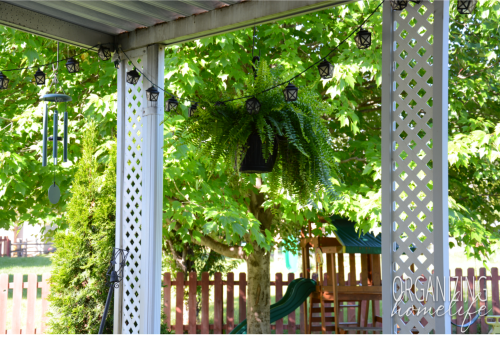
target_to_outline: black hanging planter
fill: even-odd
[[[239,171],[243,173],[267,173],[272,171],[278,154],[278,144],[276,140],[274,141],[273,152],[271,156],[267,160],[263,158],[262,149],[262,142],[258,133],[254,131],[249,137],[247,141],[248,149],[242,162]]]

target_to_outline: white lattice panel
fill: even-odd
[[[123,205],[123,227],[122,236],[123,246],[130,252],[124,272],[123,286],[122,333],[130,334],[139,333],[140,285],[141,226],[142,204],[142,166],[143,124],[141,120],[144,91],[142,77],[137,85],[125,84],[125,127],[124,133],[125,145],[124,154]],[[139,59],[133,59],[134,63],[142,68],[143,62]],[[127,71],[132,70],[133,66],[127,64]]]
[[[394,332],[405,333],[429,333],[434,332],[435,318],[429,313],[418,314],[418,310],[435,308],[431,298],[424,302],[419,301],[422,297],[422,289],[427,290],[434,272],[433,199],[433,89],[433,65],[434,3],[423,1],[419,4],[410,2],[406,9],[400,12],[393,12],[392,35],[393,39],[392,54],[393,66],[391,134],[392,144],[392,169],[391,173],[392,193],[392,261],[393,277],[400,276],[408,280],[405,289],[410,289],[410,284],[420,290],[416,295],[409,291],[396,308],[400,314],[412,313],[408,316],[393,315]],[[400,287],[396,282],[392,290],[398,296],[401,292]]]

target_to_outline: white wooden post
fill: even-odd
[[[142,78],[136,86],[126,83],[126,73],[134,67],[123,55],[118,72],[117,97],[117,174],[115,247],[130,250],[120,287],[114,294],[114,334],[139,334],[140,324],[140,304],[141,284],[140,280],[141,262],[141,229],[143,222],[143,173],[143,109],[146,105],[145,90],[148,83]],[[146,68],[146,49],[143,48],[126,53],[141,71]]]
[[[447,156],[448,86],[448,39],[449,1],[421,1],[419,5],[411,2],[404,11],[396,12],[391,9],[390,1],[384,3],[383,44],[382,115],[382,209],[383,263],[383,333],[390,333],[451,333],[449,309],[448,204],[448,160]],[[401,293],[400,283],[393,283],[397,277],[409,278],[405,290],[409,291],[406,298],[396,306],[395,298]],[[425,303],[419,301],[423,295],[422,290],[434,289],[435,301],[431,294]],[[423,309],[435,311],[442,307],[437,316],[423,312],[419,314],[414,312]],[[446,284],[445,299],[436,287],[438,279],[442,286]],[[416,295],[407,289],[416,287]],[[417,281],[421,275],[427,280]],[[403,314],[409,315],[406,320]]]
[[[162,252],[161,247],[162,232],[163,151],[164,137],[163,132],[164,104],[164,96],[161,90],[156,108],[145,106],[143,112],[143,160],[142,167],[143,195],[141,247],[141,264],[140,329],[140,334],[160,334],[161,316],[161,264]],[[147,61],[145,73],[152,83],[144,80],[147,89],[155,83],[163,88],[164,70],[164,47],[156,44],[147,47]]]

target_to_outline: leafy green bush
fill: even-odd
[[[57,249],[52,258],[53,267],[49,300],[51,305],[49,327],[50,333],[73,334],[97,333],[100,325],[108,290],[106,274],[114,244],[115,226],[116,173],[115,165],[116,151],[115,146],[110,151],[110,158],[104,171],[99,167],[95,157],[97,133],[95,126],[91,126],[83,138],[83,155],[77,164],[77,169],[71,189],[72,196],[67,206],[66,221],[68,225],[66,232],[58,232],[54,242]],[[105,333],[112,333],[112,316],[108,315]]]
[[[210,157],[214,168],[221,157],[228,163],[234,163],[237,171],[246,152],[246,142],[252,132],[257,131],[261,139],[264,158],[268,158],[273,152],[274,143],[278,140],[279,145],[278,156],[273,171],[268,176],[271,194],[276,194],[278,189],[283,188],[290,194],[298,196],[300,200],[305,201],[320,188],[326,188],[333,192],[332,178],[339,179],[331,135],[324,118],[330,108],[314,90],[304,87],[299,90],[298,100],[294,102],[286,102],[282,91],[284,86],[263,92],[269,88],[283,82],[284,75],[281,67],[270,69],[263,60],[255,78],[246,91],[238,94],[238,96],[255,96],[261,104],[260,112],[250,115],[245,108],[245,99],[232,101],[222,104],[206,103],[217,98],[222,101],[236,98],[214,90],[208,90],[206,95],[198,98],[202,109],[197,109],[194,115],[187,123],[186,138],[201,150],[202,155]]]

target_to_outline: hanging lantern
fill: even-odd
[[[175,111],[176,110],[178,106],[178,102],[174,96],[171,97],[171,98],[167,100],[166,109],[167,112]]]
[[[38,68],[38,69],[34,75],[36,84],[40,86],[43,85],[45,85],[45,77],[46,79],[45,73]]]
[[[396,11],[401,11],[407,7],[409,1],[407,0],[392,0],[390,1],[392,9]]]
[[[370,47],[371,45],[371,33],[361,27],[357,34],[356,33],[355,41],[359,49],[366,49]]]
[[[199,103],[196,102],[192,103],[188,110],[188,116],[191,117],[193,116],[195,111],[197,110],[198,104]]]
[[[298,88],[291,83],[289,83],[285,88],[283,91],[284,97],[285,97],[285,101],[289,102],[296,101],[298,97]]]
[[[261,107],[261,105],[257,98],[253,97],[246,101],[246,109],[249,114],[257,114],[259,111]]]
[[[134,69],[128,72],[127,73],[126,82],[130,84],[136,85],[138,82],[140,78],[140,75],[137,71],[135,67],[134,68]]]
[[[154,87],[156,86],[152,86],[146,90],[146,97],[148,102],[148,106],[155,107],[157,107],[157,103],[159,95],[159,91]]]
[[[106,61],[110,59],[111,57],[111,50],[108,48],[102,45],[99,47],[98,54],[101,60]]]
[[[477,0],[458,0],[457,5],[457,9],[460,14],[472,14],[475,8]]]
[[[10,80],[0,71],[0,90],[7,89]]]
[[[329,62],[325,59],[318,65],[318,70],[321,78],[324,79],[328,79],[333,77],[334,66]]]
[[[66,63],[66,67],[69,73],[75,73],[79,71],[80,70],[79,66],[79,62],[71,57],[71,58],[68,59]]]

